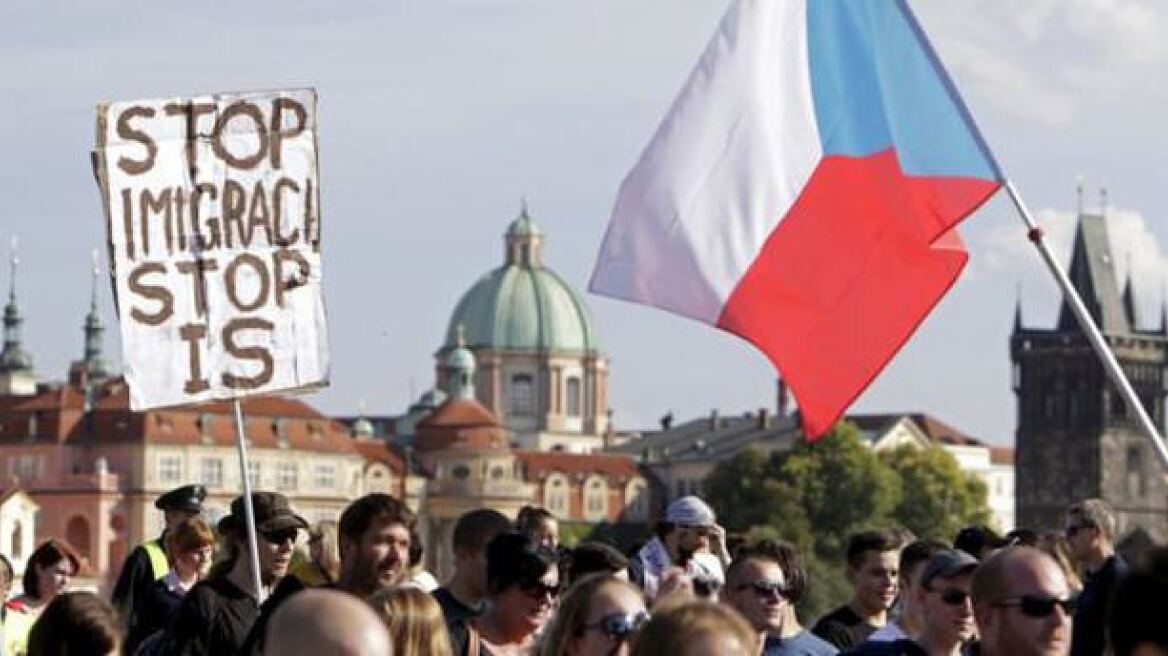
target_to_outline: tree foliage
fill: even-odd
[[[842,574],[843,553],[849,536],[858,531],[876,528],[904,527],[920,536],[950,540],[961,526],[988,521],[985,484],[961,471],[956,460],[939,446],[925,449],[906,447],[879,455],[864,442],[853,424],[839,423],[829,433],[814,443],[801,443],[789,451],[769,454],[760,449],[748,449],[717,465],[705,481],[705,495],[728,530],[748,534],[749,538],[782,538],[794,544],[804,556],[813,582],[810,596],[799,609],[809,619],[846,599],[847,590]]]
[[[861,439],[857,430],[852,424],[840,423],[816,442],[803,442],[782,457],[777,478],[793,491],[814,530],[814,544],[818,555],[832,559],[842,556],[849,534],[886,524],[891,511],[900,503],[901,491],[899,479]]]
[[[974,476],[962,472],[956,459],[942,448],[934,446],[926,449],[921,449],[905,446],[884,455],[884,459],[889,468],[899,476],[903,486],[904,494],[892,512],[893,519],[919,536],[950,541],[962,527],[974,524],[989,524],[990,514],[987,507],[987,490],[984,482]]]

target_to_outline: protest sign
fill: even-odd
[[[316,91],[302,89],[111,103],[98,106],[94,164],[105,207],[111,265],[131,407],[136,410],[279,391],[295,391],[327,385],[328,353],[321,276]]]

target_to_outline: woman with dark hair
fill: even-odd
[[[258,601],[267,596],[275,585],[287,574],[298,533],[308,528],[307,521],[292,512],[285,495],[271,492],[257,492],[252,494],[262,590],[254,590],[251,562],[248,553],[244,498],[239,496],[231,503],[231,514],[219,521],[219,533],[231,543],[229,560],[216,565],[207,579],[196,584],[187,595],[157,648],[162,653],[180,655],[238,654],[259,614]]]
[[[77,574],[81,563],[70,547],[61,542],[50,539],[39,546],[29,557],[23,577],[23,594],[6,603],[5,636],[5,653],[14,656],[25,654],[31,628],[44,610],[68,585],[71,578]]]
[[[542,639],[539,654],[543,656],[627,656],[629,652],[628,640],[649,618],[642,592],[635,586],[610,574],[600,573],[586,576],[576,582],[562,598],[554,618]]]
[[[559,545],[558,522],[553,514],[544,508],[529,505],[521,507],[516,520],[516,530],[531,539],[538,545],[549,550],[555,550]]]
[[[521,533],[510,532],[497,535],[487,546],[487,609],[484,614],[469,621],[468,655],[472,656],[528,653],[534,643],[534,636],[549,619],[560,589],[560,582],[556,554]]]
[[[78,654],[97,656],[115,656],[121,652],[121,633],[118,619],[112,606],[89,591],[59,594],[48,606],[32,628],[28,642],[28,656],[70,656]]]
[[[177,613],[183,599],[193,586],[204,576],[213,556],[215,537],[210,528],[199,518],[184,519],[165,535],[165,549],[172,567],[164,577],[154,582],[144,595],[135,598],[135,604],[130,617],[125,652],[132,654],[139,645],[153,634],[165,628]]]

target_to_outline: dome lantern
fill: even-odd
[[[506,255],[506,264],[530,268],[537,268],[542,267],[542,248],[543,234],[529,215],[525,199],[522,204],[520,215],[510,225],[505,235]]]

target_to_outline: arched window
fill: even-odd
[[[577,377],[573,376],[566,379],[566,413],[568,417],[577,417],[581,416],[581,380]]]
[[[512,414],[527,416],[535,414],[534,380],[531,374],[516,374],[511,377],[510,390],[510,406]]]
[[[585,480],[584,497],[585,520],[590,521],[602,521],[607,519],[608,509],[608,489],[606,480],[602,476],[594,475]]]
[[[24,535],[23,524],[17,520],[14,525],[11,535],[10,549],[8,551],[11,555],[14,561],[20,562],[24,560],[26,556],[23,551],[24,541]]]
[[[78,515],[71,518],[66,525],[66,541],[75,548],[82,557],[90,558],[90,530],[88,520],[82,516]]]
[[[569,509],[568,505],[569,485],[567,479],[563,474],[556,473],[549,475],[546,481],[544,491],[544,506],[554,515],[561,518],[568,517]]]
[[[626,521],[639,522],[648,521],[648,486],[644,480],[638,477],[630,481],[626,486],[624,498],[625,512]]]

